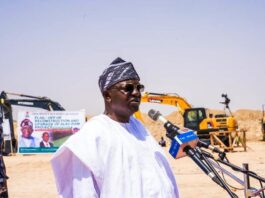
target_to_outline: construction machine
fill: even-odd
[[[203,140],[209,140],[209,132],[216,131],[234,131],[238,128],[237,122],[232,115],[222,114],[216,114],[214,117],[205,107],[196,108],[192,107],[191,103],[188,103],[186,99],[176,94],[166,93],[156,93],[146,92],[142,94],[141,103],[147,103],[145,102],[151,103],[162,104],[176,106],[179,111],[183,117],[184,121],[184,127],[189,128],[197,132],[197,135]],[[135,114],[135,117],[142,121],[143,121],[140,111]],[[230,99],[225,101],[226,108],[229,108]]]
[[[18,106],[31,107],[44,109],[50,111],[61,111],[66,110],[57,102],[53,101],[50,99],[46,97],[39,97],[28,95],[14,93],[10,93],[2,91],[0,95],[0,125],[2,125],[4,120],[7,120],[9,123],[9,125],[11,140],[5,140],[3,146],[4,144],[3,152],[5,153],[16,152],[17,147],[17,143],[14,132],[12,109],[12,105]],[[7,96],[12,96],[20,97],[22,98],[11,99]]]
[[[17,141],[15,137],[13,122],[12,107],[14,105],[19,106],[32,107],[44,109],[50,111],[55,110],[59,111],[63,111],[64,109],[59,103],[52,100],[46,97],[38,97],[27,95],[22,94],[10,93],[2,91],[0,95],[0,198],[8,198],[7,180],[8,178],[6,174],[5,163],[4,165],[3,155],[7,155],[13,152],[16,152],[17,148]],[[10,139],[5,140],[3,135],[4,133],[3,124],[7,119],[10,131]],[[14,96],[21,97],[24,99],[9,99],[7,95],[12,95]]]

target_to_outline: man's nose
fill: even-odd
[[[132,94],[132,95],[137,96],[141,95],[141,94],[140,90],[136,87],[134,87]]]

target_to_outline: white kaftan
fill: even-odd
[[[179,197],[178,189],[176,183],[173,173],[162,149],[139,121],[131,116],[129,123],[119,123],[102,114],[94,117],[87,122],[80,131],[68,139],[55,154],[51,161],[56,180],[57,187],[60,197],[67,198],[76,197],[85,198],[95,197],[108,198],[175,198]]]

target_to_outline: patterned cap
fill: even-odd
[[[20,125],[22,128],[25,127],[32,127],[33,125],[33,123],[28,119],[24,119],[21,123]]]
[[[140,78],[137,73],[132,63],[131,62],[127,62],[122,59],[118,57],[110,64],[108,68],[104,70],[102,74],[99,78],[98,84],[102,93],[108,89],[110,87],[119,82],[127,80],[140,80]]]

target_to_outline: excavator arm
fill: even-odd
[[[192,108],[191,104],[190,104],[182,97],[176,94],[168,93],[164,93],[162,94],[158,93],[146,92],[142,95],[141,100],[141,102],[147,102],[152,103],[165,104],[169,105],[176,106],[182,115],[183,115],[186,109],[191,108]]]
[[[24,106],[28,107],[41,108],[49,111],[56,110],[61,111],[66,110],[57,102],[53,101],[50,99],[46,97],[39,97],[21,94],[17,94],[13,93],[2,92],[0,96],[1,101],[0,102],[1,105],[11,106],[9,105]],[[28,98],[26,99],[10,99],[6,96],[9,94],[10,95],[20,96],[18,97]]]
[[[147,103],[145,102],[152,103],[169,105],[177,107],[177,108],[182,115],[183,115],[186,109],[192,108],[192,105],[187,102],[184,98],[174,93],[158,93],[148,92],[144,92],[142,95],[141,99],[141,103]],[[136,118],[143,122],[144,123],[140,110],[134,114]]]
[[[45,109],[49,111],[61,111],[65,110],[59,103],[52,101],[49,99],[30,99],[32,100],[26,99],[9,99],[11,100],[6,100],[5,102],[10,104],[11,105],[22,106],[38,108]]]

